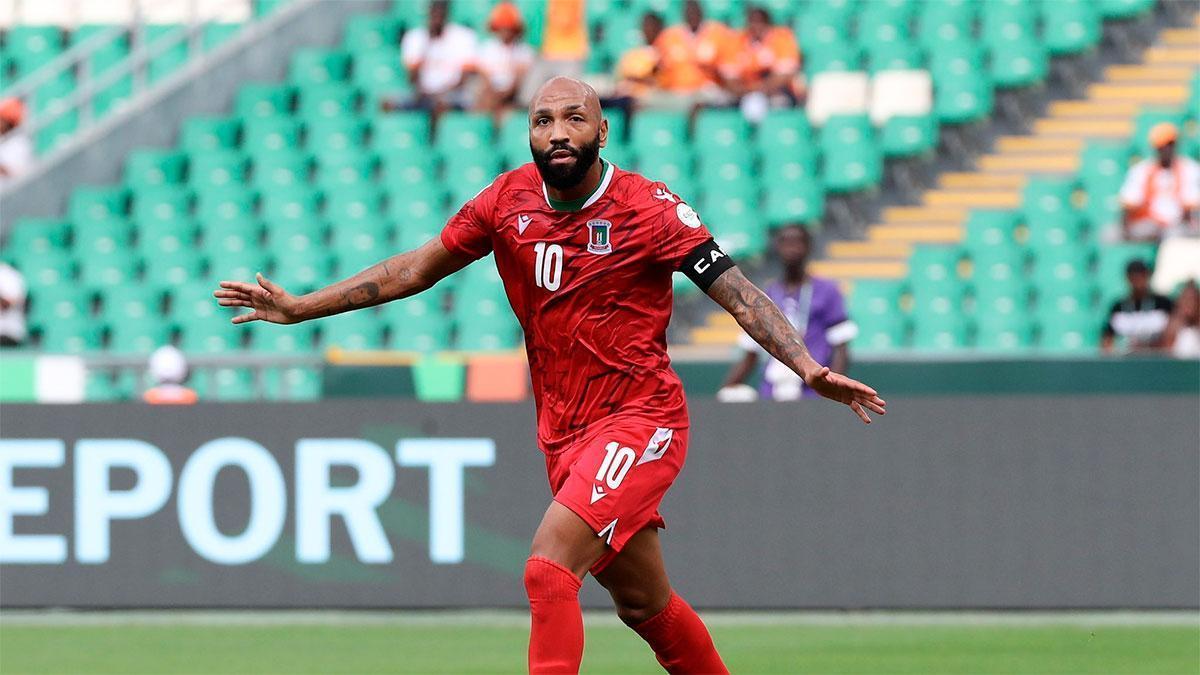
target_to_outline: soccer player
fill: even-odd
[[[681,382],[669,366],[665,336],[672,306],[671,273],[681,270],[735,317],[745,331],[819,394],[848,405],[866,423],[870,412],[884,414],[885,402],[869,387],[817,364],[786,317],[720,250],[697,213],[663,184],[620,169],[598,156],[610,133],[595,91],[580,81],[558,76],[540,87],[529,107],[530,144],[534,162],[499,176],[454,215],[438,238],[323,289],[297,298],[259,274],[257,284],[223,281],[215,294],[221,305],[253,309],[232,319],[236,324],[256,320],[291,324],[415,295],[477,259],[493,253],[511,305],[523,328],[537,409],[539,446],[544,454],[553,498],[535,534],[523,577],[533,617],[528,655],[530,673],[578,672],[585,636],[578,596],[582,578],[589,572],[610,592],[620,618],[648,642],[660,663],[671,673],[727,673],[703,623],[693,609],[670,589],[656,529],[665,526],[657,506],[684,464],[690,427]]]

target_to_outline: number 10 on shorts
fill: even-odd
[[[630,447],[621,447],[618,442],[614,441],[607,444],[605,457],[600,466],[595,478],[599,481],[603,480],[609,489],[613,490],[617,489],[634,463],[636,458],[635,452]]]

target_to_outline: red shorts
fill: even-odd
[[[593,574],[601,572],[616,556],[630,537],[646,527],[664,528],[665,522],[658,509],[662,499],[680,471],[686,458],[688,430],[657,427],[643,422],[617,419],[600,421],[578,441],[559,453],[546,456],[547,472],[554,500],[580,516],[599,536],[604,538],[610,550],[591,568]]]

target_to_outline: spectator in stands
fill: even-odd
[[[664,22],[660,16],[652,12],[647,12],[642,17],[641,28],[645,44],[628,50],[617,63],[616,70],[617,78],[616,93],[617,97],[628,97],[640,103],[653,94],[657,84],[657,75],[660,67],[659,56],[653,45],[664,30]]]
[[[733,99],[717,84],[716,63],[717,55],[730,39],[731,31],[719,23],[705,20],[698,0],[689,0],[685,6],[685,23],[665,28],[660,17],[651,13],[643,17],[643,33],[647,47],[633,50],[625,56],[640,62],[653,62],[652,73],[643,74],[641,83],[646,90],[641,93],[639,102],[642,107],[694,111],[700,106],[729,105]]]
[[[31,139],[20,129],[25,113],[24,105],[18,98],[10,97],[0,101],[0,188],[13,178],[25,172],[34,162],[34,147]]]
[[[27,290],[24,278],[18,270],[0,261],[0,347],[12,347],[21,345],[27,337],[26,316]]]
[[[1172,316],[1165,330],[1163,340],[1163,348],[1176,358],[1187,359],[1200,359],[1200,288],[1193,279],[1186,283],[1178,296]]]
[[[538,87],[554,76],[582,77],[589,50],[589,44],[585,0],[545,0],[546,6],[540,58],[536,60],[525,83],[524,89],[518,97],[523,101],[530,100]]]
[[[1123,206],[1122,233],[1126,240],[1154,241],[1166,237],[1195,233],[1197,209],[1200,205],[1200,166],[1188,157],[1176,156],[1177,128],[1172,123],[1160,123],[1149,131],[1149,141],[1156,151],[1157,157],[1143,160],[1130,168],[1120,193],[1120,200]]]
[[[1127,265],[1126,275],[1130,290],[1129,295],[1115,302],[1111,309],[1102,333],[1101,348],[1106,353],[1112,353],[1118,350],[1129,352],[1155,351],[1162,347],[1162,338],[1172,312],[1172,304],[1169,298],[1153,293],[1150,287],[1150,270],[1146,263],[1140,260],[1133,260]]]
[[[488,28],[496,36],[483,44],[479,52],[477,69],[481,76],[480,88],[476,106],[478,110],[499,114],[511,109],[518,103],[517,95],[535,58],[534,50],[523,39],[525,27],[523,19],[517,7],[509,2],[502,2],[494,7],[489,17]]]
[[[460,110],[469,106],[467,86],[475,66],[477,49],[475,31],[448,21],[449,5],[448,0],[432,0],[428,6],[428,26],[413,28],[404,34],[401,44],[401,59],[415,88],[415,94],[404,100],[384,101],[384,108],[429,109],[435,116],[449,109]]]
[[[198,393],[185,385],[190,373],[186,358],[180,350],[169,345],[156,349],[151,355],[148,366],[149,375],[156,385],[143,392],[143,401],[149,404],[184,405],[197,403]]]
[[[792,31],[785,26],[773,26],[769,12],[763,8],[751,5],[747,11],[746,27],[730,40],[719,59],[718,73],[726,90],[740,101],[743,114],[751,121],[760,121],[771,107],[788,107],[796,105],[804,95],[803,83],[799,78],[801,62],[800,51]]]
[[[802,335],[814,359],[836,372],[845,373],[849,363],[848,344],[857,334],[857,327],[847,314],[843,298],[836,282],[812,276],[807,270],[807,262],[811,246],[811,236],[806,228],[798,223],[778,227],[772,234],[773,252],[783,266],[782,278],[765,286],[764,291]],[[762,358],[765,362],[762,366],[758,397],[777,400],[795,400],[799,398],[816,398],[817,394],[805,386],[800,378],[764,351],[744,333],[738,343],[744,357],[732,367],[718,396],[722,400],[748,400],[745,382]]]

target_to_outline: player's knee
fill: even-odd
[[[526,562],[524,570],[524,583],[528,597],[532,600],[568,600],[578,596],[581,580],[566,567],[545,557],[531,556]]]
[[[623,623],[631,627],[638,625],[658,614],[666,606],[666,601],[647,591],[640,589],[630,589],[612,593],[617,614]]]

